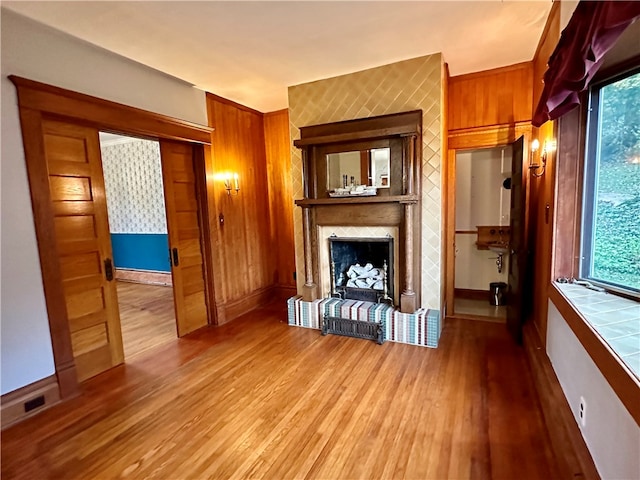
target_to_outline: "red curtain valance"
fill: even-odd
[[[640,1],[589,1],[581,0],[573,14],[548,62],[548,68],[544,76],[545,85],[532,122],[534,126],[538,127],[547,121],[555,119],[579,105],[579,93],[586,89],[599,67],[605,54],[613,45],[626,28],[640,17]]]

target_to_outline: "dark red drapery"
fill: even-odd
[[[555,119],[579,105],[579,93],[586,89],[599,67],[605,54],[628,26],[640,17],[640,1],[589,1],[581,0],[573,14],[548,62],[548,69],[544,76],[545,87],[533,117],[533,125],[538,127],[547,121]]]

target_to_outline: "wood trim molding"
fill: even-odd
[[[455,291],[455,298],[462,298],[467,299],[488,301],[490,297],[490,290],[465,289],[459,288],[455,288],[454,293]]]
[[[498,147],[513,142],[518,138],[523,135],[531,137],[532,127],[530,121],[499,125],[468,128],[449,131],[448,140],[448,144],[449,150]],[[525,154],[529,149],[525,148]]]
[[[460,81],[466,81],[495,75],[517,70],[525,69],[530,67],[531,61],[527,61],[519,63],[487,70],[454,76],[449,77],[449,83],[454,83]]]
[[[98,128],[123,134],[123,127],[126,133],[153,138],[161,138],[206,144],[210,144],[212,128],[110,101],[19,77],[10,74],[9,78],[17,88],[20,107],[65,117]]]
[[[172,276],[170,272],[162,272],[139,270],[117,268],[115,271],[115,278],[119,281],[152,285],[157,285],[168,286],[172,285]]]
[[[533,132],[532,124],[528,121],[515,123],[454,130],[449,130],[448,141],[447,163],[444,193],[447,205],[445,237],[446,241],[445,256],[445,278],[446,312],[447,316],[453,316],[455,312],[454,304],[455,278],[455,209],[456,187],[456,156],[457,150],[492,148],[512,143],[521,136],[524,136],[523,165],[523,187],[527,193],[526,197],[528,203],[530,199],[529,190],[530,186],[528,169],[529,161],[529,147]],[[525,239],[528,238],[528,213],[525,216]],[[528,206],[526,204],[523,211],[528,212]]]
[[[238,109],[246,111],[261,116],[265,115],[264,113],[234,101],[217,95],[206,91],[206,96],[212,100],[229,105]]]
[[[60,401],[60,395],[58,381],[55,375],[50,376],[1,396],[1,426],[2,430],[10,426],[49,408]],[[42,404],[26,412],[25,402],[41,400]]]
[[[544,345],[533,322],[526,322],[523,329],[524,340],[523,344],[543,414],[543,421],[548,430],[551,450],[557,452],[563,451],[563,455],[556,455],[559,478],[599,478],[597,470],[568,404],[550,361],[546,353]]]
[[[551,284],[549,288],[549,297],[598,368],[621,401],[639,426],[640,422],[640,383],[628,368],[602,339],[555,285]]]
[[[214,237],[212,227],[212,219],[216,217],[210,213],[215,211],[215,205],[213,210],[210,210],[211,205],[210,198],[215,200],[215,193],[213,189],[208,190],[214,186],[209,182],[209,178],[214,178],[214,171],[211,163],[207,157],[210,147],[201,145],[194,145],[194,155],[193,159],[194,167],[198,208],[198,219],[200,226],[200,242],[202,247],[203,265],[203,271],[205,283],[205,289],[208,317],[210,325],[217,325],[218,323],[215,306],[216,302],[214,276],[214,267],[215,261],[212,249],[212,243],[211,239]]]
[[[42,127],[42,114],[38,111],[21,108],[20,115],[22,134],[35,227],[46,304],[55,366],[62,398],[71,397],[78,393],[78,383],[69,327],[67,310],[63,288],[60,267],[57,257],[50,255],[51,251],[56,251],[56,244],[54,218],[47,167],[46,163]]]

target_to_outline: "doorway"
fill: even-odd
[[[456,151],[455,204],[455,254],[454,311],[457,316],[479,317],[505,323],[507,314],[505,300],[509,257],[503,249],[509,244],[511,155],[512,151],[510,144],[501,147]]]
[[[177,339],[177,333],[167,226],[159,141],[150,140],[104,132],[99,132],[109,229],[112,251],[125,362],[152,349]]]
[[[55,367],[62,399],[78,393],[80,382],[122,363],[124,359],[102,169],[98,131],[116,132],[159,140],[171,261],[176,323],[180,337],[216,321],[209,208],[216,208],[206,179],[213,175],[211,162],[205,161],[205,146],[210,144],[212,129],[105,100],[14,76],[8,76],[17,88],[23,141]]]
[[[449,131],[445,189],[446,193],[445,238],[445,300],[442,307],[446,317],[458,317],[487,320],[493,317],[493,312],[485,310],[494,307],[488,297],[492,284],[501,283],[502,298],[506,300],[506,325],[517,341],[523,318],[522,310],[523,280],[526,276],[524,265],[527,253],[526,235],[528,226],[527,202],[529,146],[533,127],[527,122]],[[500,159],[500,173],[506,181],[508,150],[504,151],[504,170],[502,162],[502,148],[511,145],[510,191],[503,185],[493,192],[500,192],[503,202],[510,198],[509,221],[509,231],[505,232],[506,218],[502,218],[507,210],[503,207],[495,225],[485,225],[486,229],[481,238],[480,228],[471,221],[457,229],[457,189],[465,187],[457,185],[458,154],[486,151],[486,155],[495,156],[496,151]],[[468,307],[467,302],[456,301],[456,274],[460,275],[461,259],[456,260],[456,255],[464,254],[464,250],[457,248],[458,243],[475,244],[476,250],[486,250],[482,252],[473,251],[473,255],[494,257],[482,259],[495,263],[502,252],[502,274],[506,271],[508,282],[482,281],[480,297],[484,311]],[[462,285],[458,283],[458,294],[473,296],[474,292],[460,292]],[[489,249],[489,245],[501,244],[502,248]],[[505,309],[499,309],[501,323]],[[481,249],[474,242],[484,243]],[[498,266],[494,265],[496,276]],[[472,271],[475,279],[475,270],[466,269]],[[506,234],[510,240],[505,242]],[[471,250],[465,250],[471,256]]]

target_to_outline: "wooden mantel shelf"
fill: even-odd
[[[314,199],[310,199],[308,198],[295,200],[295,204],[299,206],[328,205],[351,204],[385,203],[415,203],[419,200],[419,196],[416,194],[412,194],[408,195],[386,196],[350,196]]]

